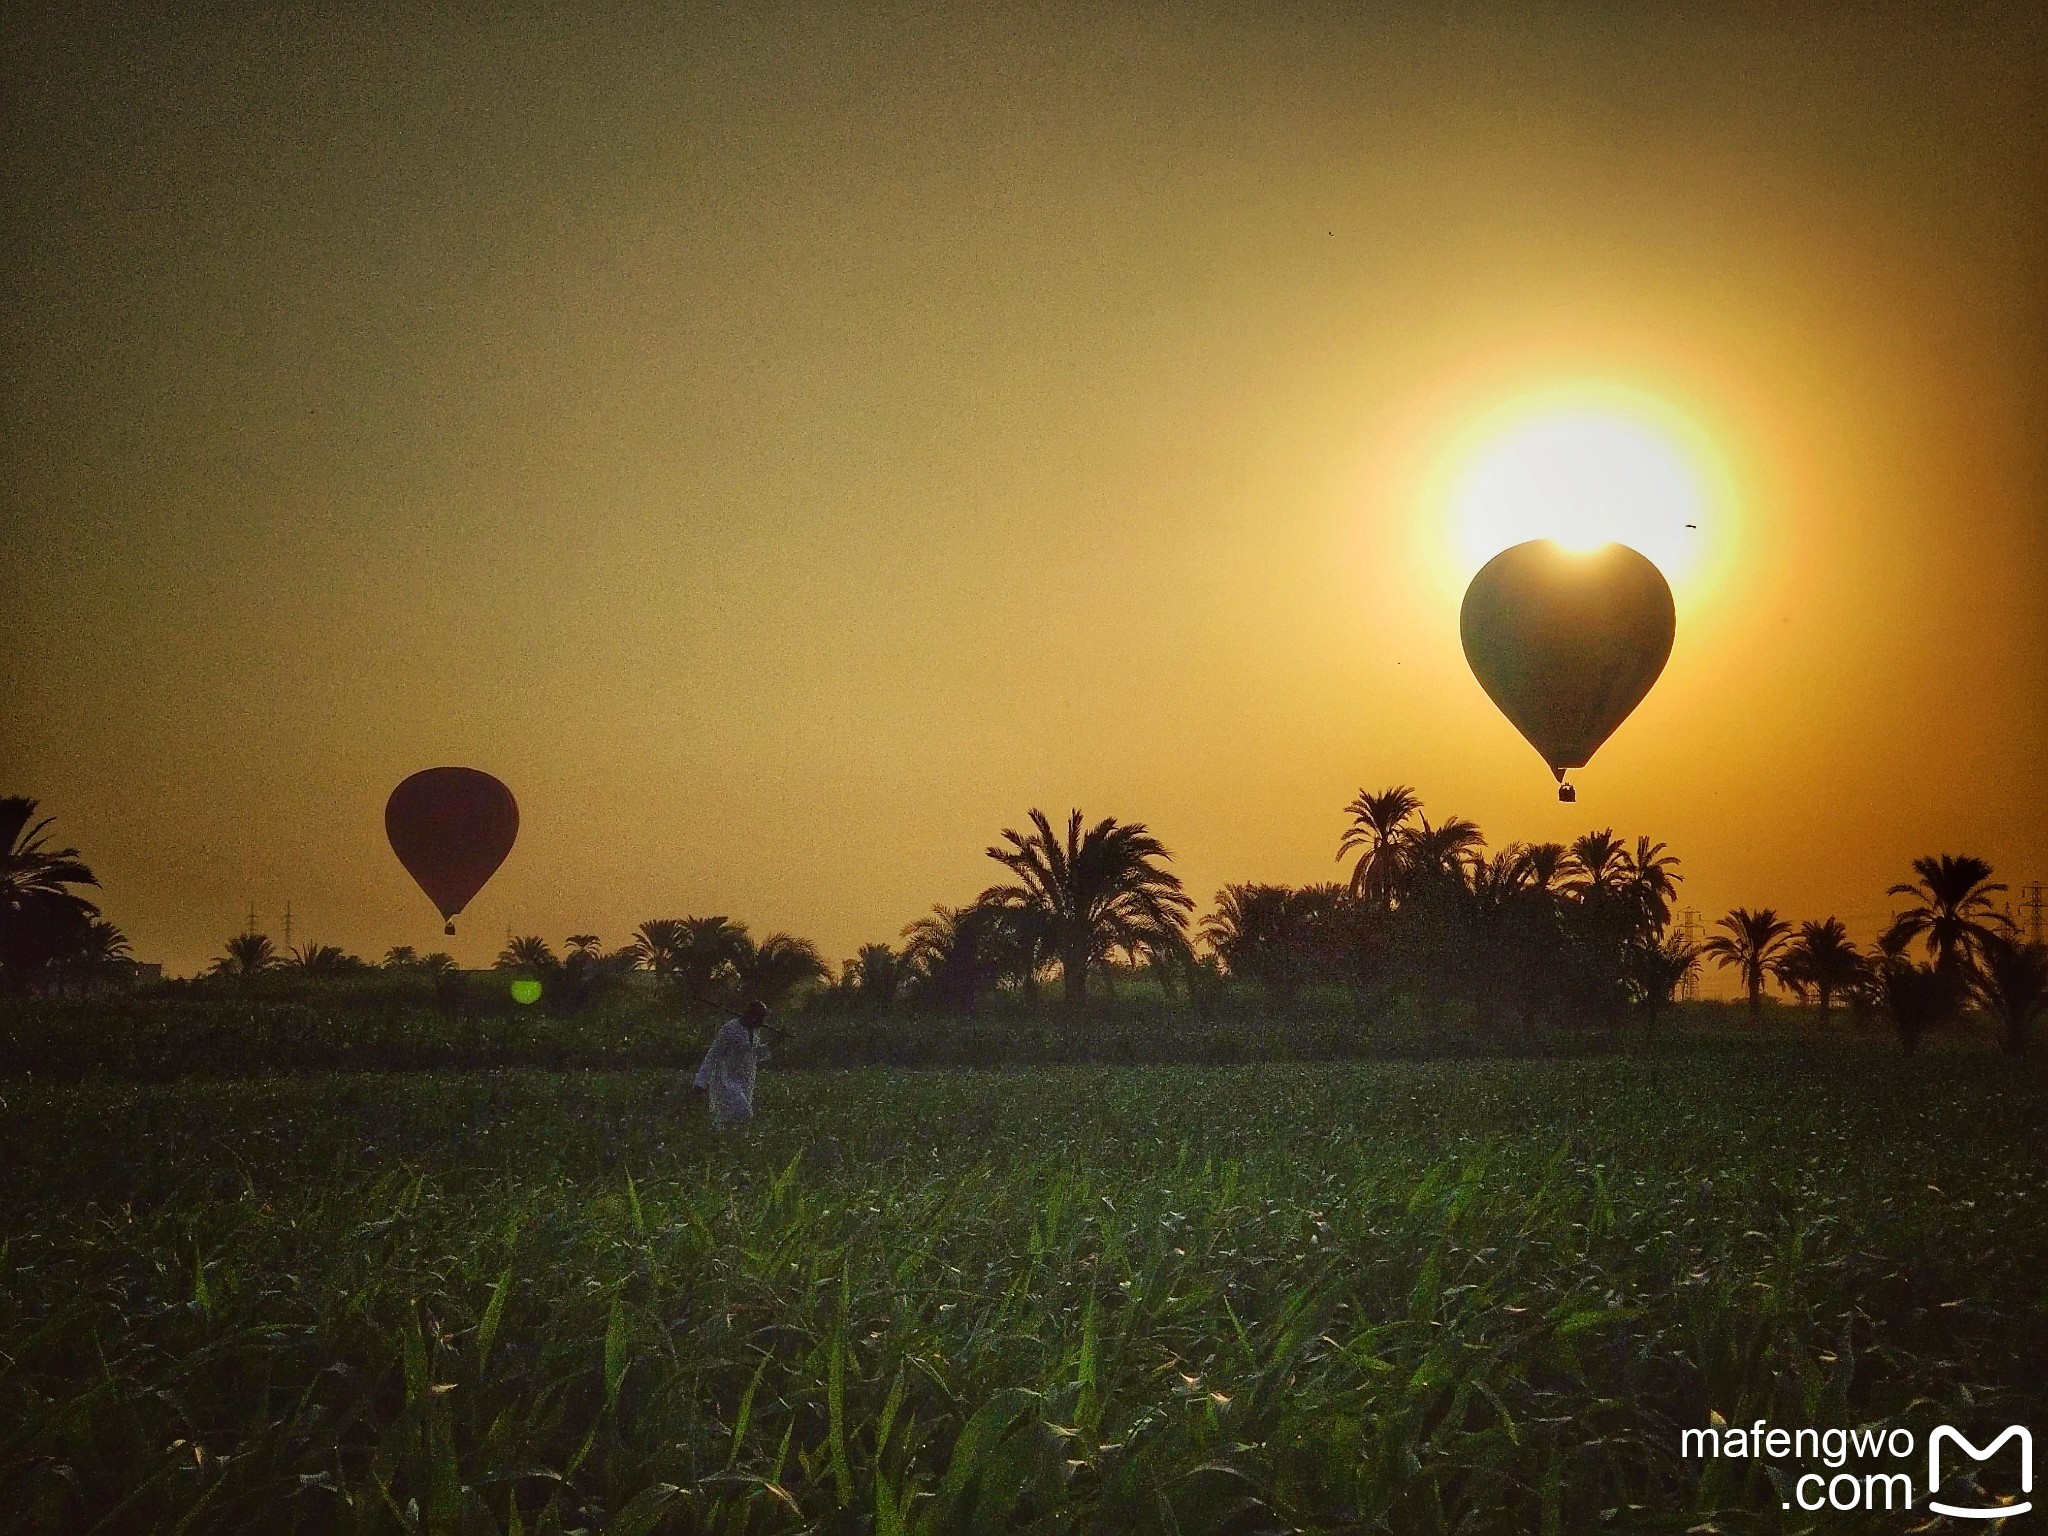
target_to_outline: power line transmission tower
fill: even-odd
[[[252,901],[249,909],[246,933],[252,937],[258,933],[256,907]]]
[[[1691,947],[1697,951],[1703,931],[1697,910],[1688,906],[1680,913],[1680,932]],[[1697,960],[1682,979],[1680,995],[1682,1001],[1691,1002],[1699,1000],[1699,967]]]
[[[2028,914],[2031,940],[2035,945],[2043,944],[2044,924],[2044,906],[2048,906],[2048,901],[2044,901],[2044,886],[2042,882],[2023,883],[2020,909]]]
[[[283,932],[284,946],[287,952],[291,951],[293,921],[291,905],[289,899],[285,903],[283,922]]]

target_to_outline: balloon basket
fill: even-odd
[[[1573,785],[1561,782],[1558,787],[1558,800],[1563,803],[1576,803],[1576,791]]]
[[[444,928],[444,934],[452,937],[455,933],[455,926],[452,921],[448,921]]]

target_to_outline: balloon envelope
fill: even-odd
[[[1665,666],[1675,636],[1675,609],[1669,588],[1655,564],[1633,549],[1613,543],[1583,554],[1541,539],[1516,545],[1495,556],[1473,577],[1460,610],[1461,640],[1470,667],[1487,694],[1561,779],[1565,769],[1583,766],[1645,696]]]
[[[516,803],[507,786],[489,774],[463,767],[436,767],[413,774],[396,787],[386,804],[385,819],[388,839],[400,862],[449,921],[466,906],[502,863],[516,840],[519,817]]]

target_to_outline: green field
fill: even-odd
[[[767,1074],[758,1126],[716,1137],[672,1074],[472,1073],[5,1086],[0,1132],[11,1165],[0,1288],[0,1517],[18,1530],[1503,1531],[1906,1529],[1925,1515],[1803,1515],[1759,1462],[1681,1459],[1678,1432],[1711,1419],[1803,1426],[2048,1427],[2048,1099],[2039,1069],[1962,1051],[1914,1060],[1846,1044],[1498,1061]]]

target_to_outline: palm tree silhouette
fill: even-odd
[[[1904,1054],[1915,1055],[1922,1037],[1950,1016],[1958,1002],[1959,986],[1953,976],[1932,965],[1923,967],[1903,958],[1884,961],[1878,972],[1877,992],[1881,1005],[1899,1033]]]
[[[1570,887],[1583,898],[1589,893],[1618,894],[1625,888],[1633,872],[1625,841],[1617,837],[1610,828],[1581,835],[1569,847]]]
[[[735,986],[738,967],[753,950],[745,924],[721,916],[701,917],[685,917],[681,922],[673,975],[677,984],[688,994],[701,999]]]
[[[1574,866],[1568,849],[1562,844],[1553,842],[1522,845],[1521,852],[1532,888],[1554,896],[1568,887]]]
[[[1716,922],[1725,933],[1710,935],[1700,946],[1700,954],[1714,958],[1721,967],[1737,969],[1745,988],[1752,1020],[1760,1019],[1764,985],[1787,942],[1792,928],[1769,907],[1754,912],[1737,906]]]
[[[420,955],[412,945],[402,945],[388,948],[380,964],[386,969],[401,969],[417,965],[420,961]]]
[[[957,944],[962,928],[962,919],[966,909],[936,905],[931,913],[905,926],[900,935],[905,941],[901,959],[914,970],[927,975]]]
[[[1480,858],[1471,865],[1469,885],[1477,910],[1483,912],[1496,910],[1526,895],[1542,891],[1529,846],[1519,843],[1512,843],[1487,858]]]
[[[1774,965],[1773,973],[1782,983],[1800,992],[1810,987],[1815,993],[1823,1021],[1828,1017],[1832,998],[1854,985],[1864,973],[1865,959],[1847,934],[1844,924],[1832,915],[1823,921],[1804,921]]]
[[[674,984],[685,996],[708,1003],[734,991],[738,984],[738,966],[754,952],[745,925],[720,916],[651,920],[642,924],[629,948],[639,966]]]
[[[595,959],[600,941],[599,936],[594,934],[575,934],[567,937],[565,941],[570,955],[581,955]]]
[[[1296,889],[1281,885],[1233,884],[1218,892],[1215,911],[1202,921],[1198,935],[1220,961],[1230,978],[1254,981],[1274,1001],[1284,1005],[1319,972],[1334,971],[1343,947],[1342,918],[1351,897],[1347,886],[1327,885]]]
[[[877,1013],[886,1011],[894,1001],[902,979],[903,967],[902,958],[886,944],[872,943],[861,946],[855,957],[844,966],[844,983],[863,1009]]]
[[[1986,946],[1979,986],[1980,995],[1988,1012],[2003,1024],[2003,1048],[2008,1054],[2018,1056],[2026,1050],[2033,1020],[2048,1008],[2048,950],[2037,944],[2023,944],[1995,935]]]
[[[1363,790],[1344,809],[1351,819],[1341,839],[1337,857],[1340,862],[1354,850],[1359,855],[1349,882],[1350,891],[1383,910],[1392,904],[1397,891],[1402,861],[1402,839],[1412,817],[1420,811],[1422,801],[1410,786],[1396,785],[1373,794]]]
[[[641,924],[627,947],[637,965],[665,980],[674,974],[683,944],[684,923],[682,919],[653,919]]]
[[[739,946],[732,963],[734,981],[742,995],[776,1008],[784,1005],[801,987],[824,979],[830,973],[813,943],[782,932],[772,933],[755,945],[741,929]]]
[[[84,995],[94,982],[115,977],[124,973],[133,957],[129,940],[115,924],[103,918],[91,919],[82,929],[77,930],[58,957],[62,969],[72,977],[80,995]]]
[[[1629,874],[1623,890],[1635,909],[1638,922],[1651,932],[1661,932],[1669,923],[1677,886],[1684,877],[1678,873],[1679,858],[1667,851],[1667,844],[1639,835],[1634,851],[1627,857]]]
[[[1011,907],[1036,913],[1061,968],[1065,1000],[1073,1008],[1085,1003],[1089,968],[1118,948],[1162,960],[1181,958],[1187,950],[1185,927],[1194,903],[1183,891],[1178,877],[1159,866],[1172,856],[1140,823],[1121,824],[1107,817],[1083,833],[1083,813],[1073,809],[1063,840],[1039,809],[1028,812],[1034,830],[1026,835],[1005,828],[1004,845],[990,847],[987,854],[1017,875],[1017,884],[990,887],[978,904]]]
[[[1424,887],[1465,888],[1483,860],[1485,838],[1478,825],[1468,819],[1454,815],[1435,826],[1424,816],[1403,830],[1398,844],[1397,895],[1409,895]]]
[[[254,933],[242,933],[231,937],[224,946],[224,954],[213,962],[210,968],[212,974],[247,977],[272,968],[278,963],[277,951],[268,936]]]
[[[1681,933],[1670,933],[1657,942],[1632,943],[1627,952],[1628,978],[1635,1000],[1651,1019],[1672,1000],[1681,986],[1698,968],[1701,949]]]
[[[2003,883],[1991,881],[1992,867],[1979,857],[1945,855],[1920,857],[1912,862],[1918,879],[1889,887],[1889,895],[1914,898],[1916,903],[1897,915],[1886,936],[1901,950],[1920,937],[1935,967],[1953,982],[1963,984],[1978,973],[1988,942],[2008,930],[2008,920],[1993,908],[1992,896],[2007,889]]]
[[[1242,883],[1227,886],[1217,893],[1215,910],[1200,923],[1196,936],[1220,958],[1230,974],[1256,977],[1263,957],[1283,942],[1287,901],[1291,893],[1286,886]]]
[[[46,833],[52,818],[36,819],[37,800],[23,796],[0,797],[0,984],[17,991],[62,951],[80,943],[91,920],[99,916],[99,908],[73,888],[98,884],[76,849],[46,847]]]
[[[977,959],[995,985],[1015,984],[1032,1010],[1038,1007],[1040,977],[1052,952],[1052,932],[1043,910],[1024,900],[979,901],[969,909]]]
[[[295,947],[281,963],[283,968],[300,971],[313,976],[333,976],[365,968],[364,962],[335,945],[311,943],[301,947]]]
[[[1648,875],[1639,872],[1625,841],[1609,828],[1583,834],[1571,843],[1566,860],[1567,877],[1566,892],[1575,904],[1580,927],[1588,936],[1599,935],[1604,946],[1622,945],[1662,930],[1656,915],[1665,908],[1659,886],[1671,879],[1668,865],[1644,838],[1644,850],[1651,855],[1652,865]]]
[[[952,1012],[969,1012],[982,988],[994,981],[996,968],[990,954],[992,925],[1002,916],[1000,909],[984,903],[965,908],[935,906],[931,914],[913,921],[901,931],[905,942],[900,961],[921,988],[942,1008]]]
[[[498,969],[519,969],[538,974],[555,968],[558,964],[556,956],[543,938],[535,935],[512,938],[494,963]]]

